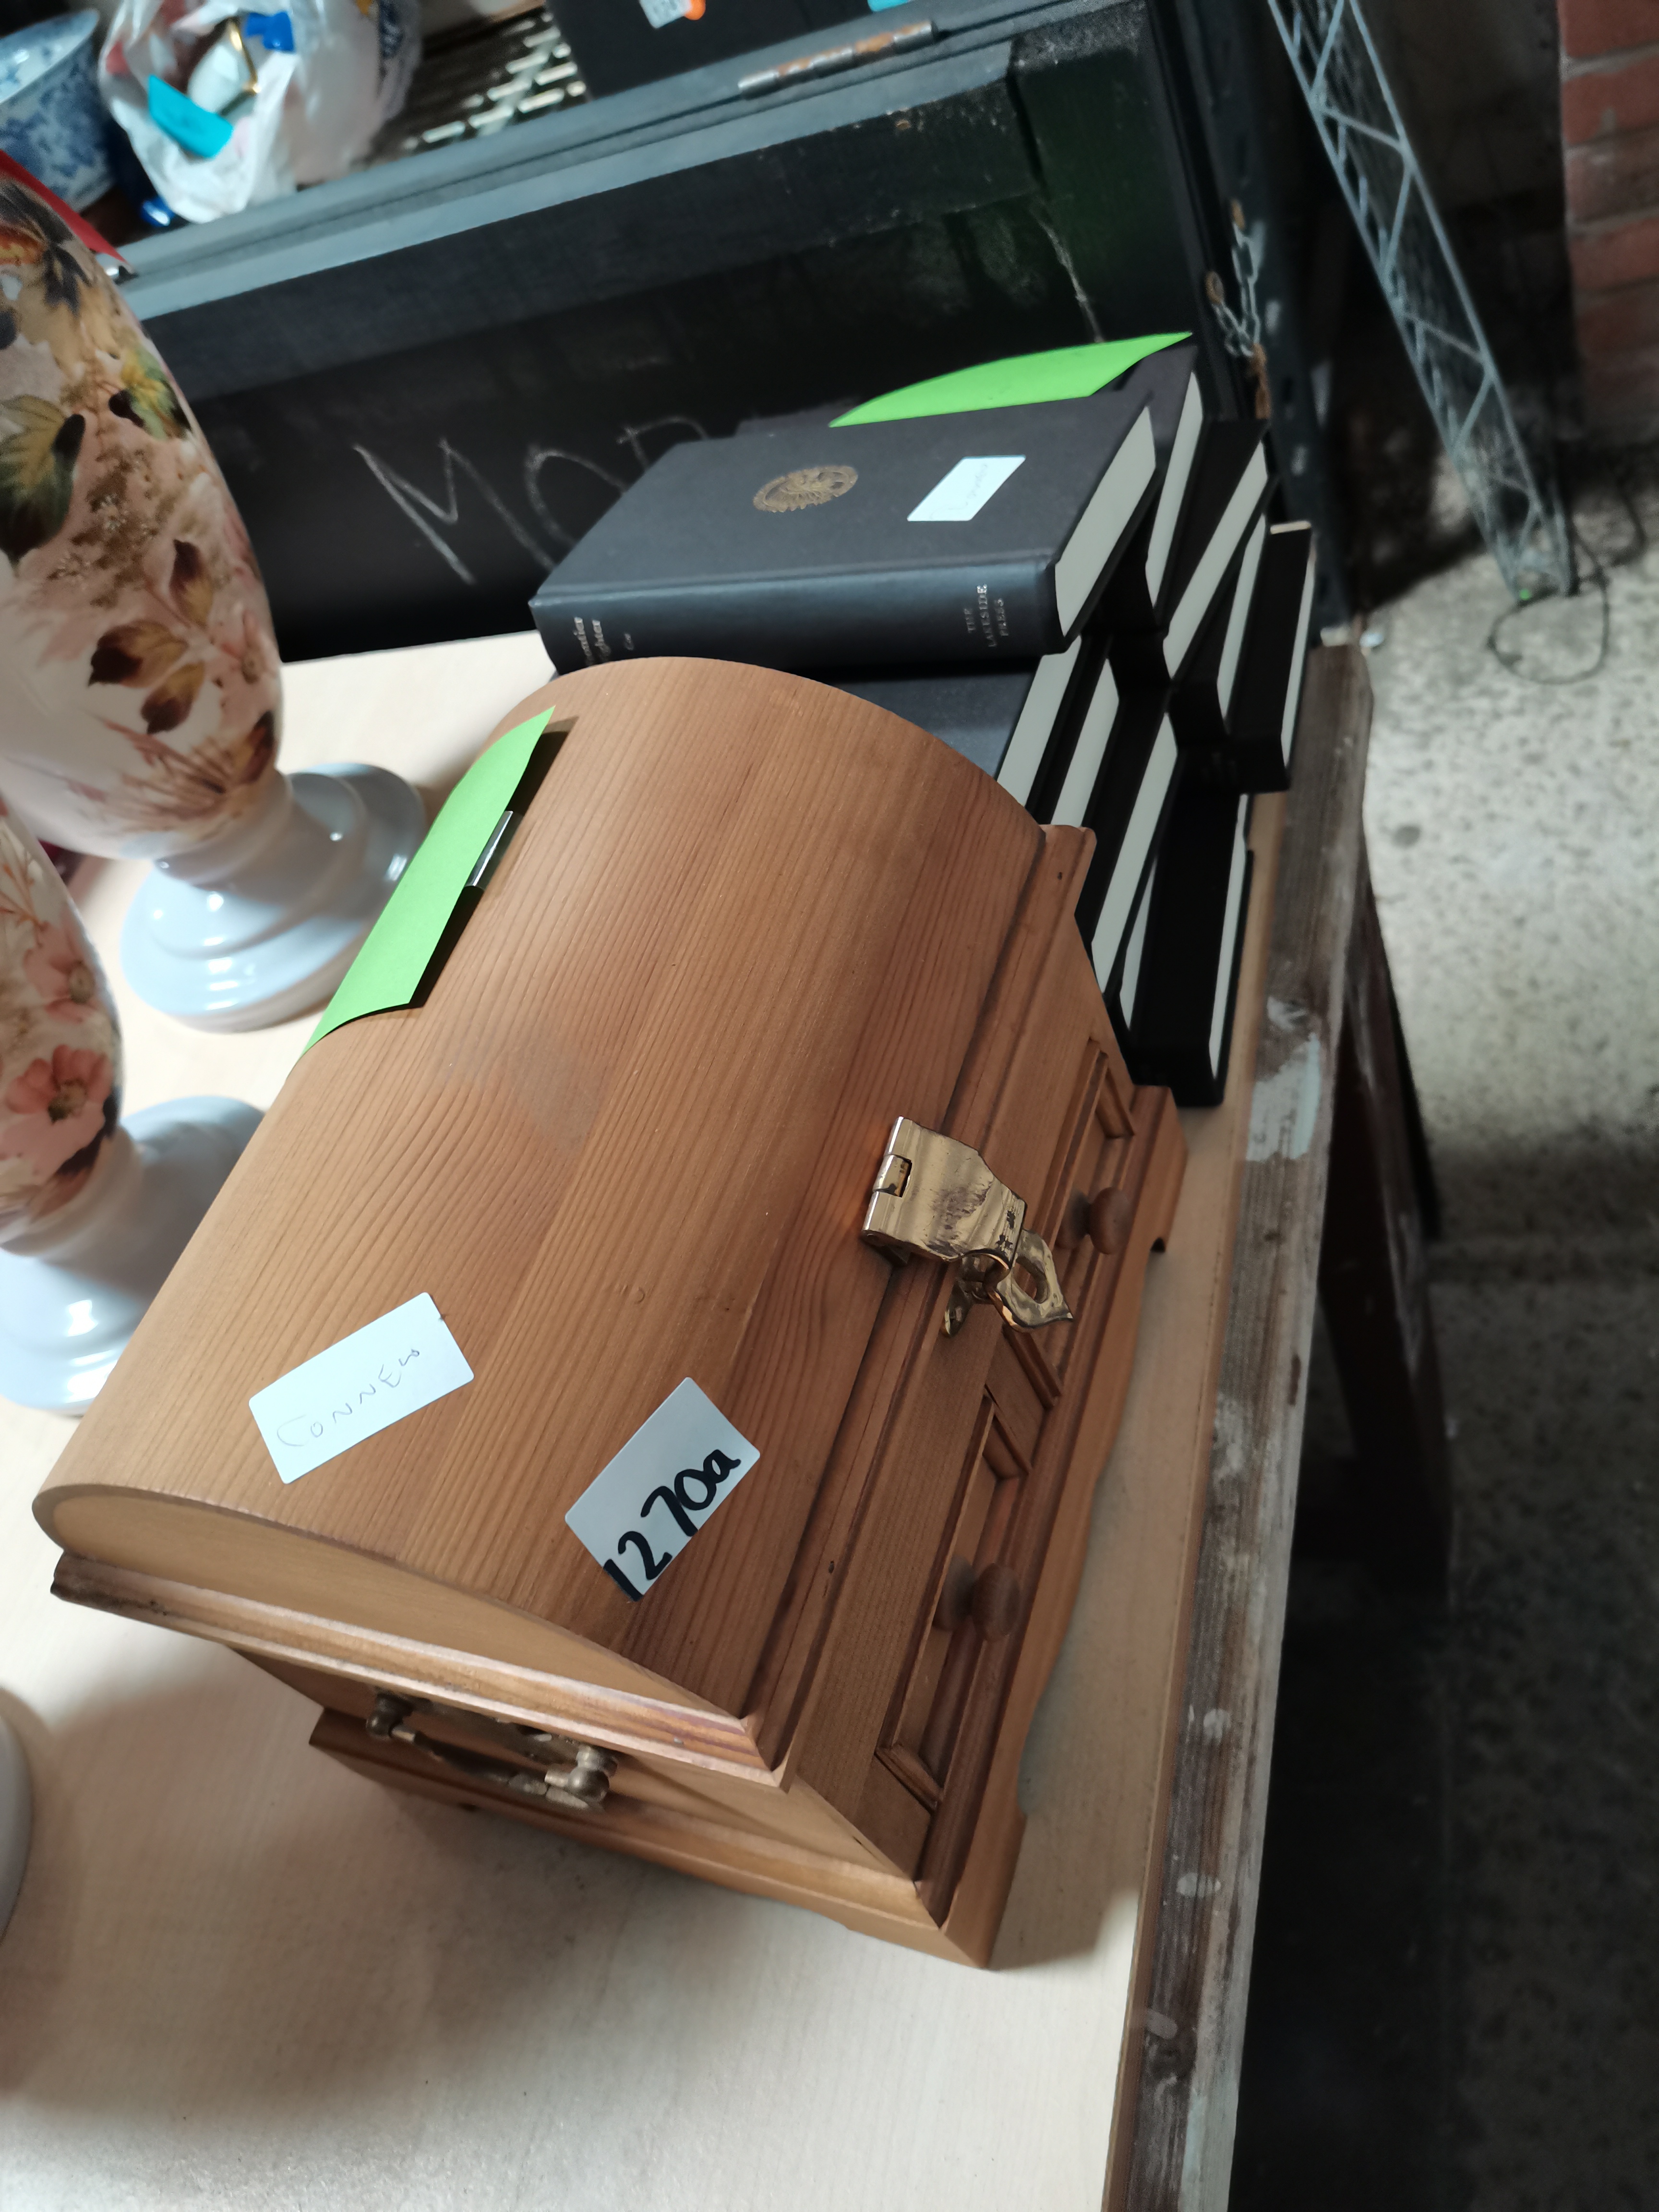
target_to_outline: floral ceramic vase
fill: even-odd
[[[37,842],[0,799],[0,1396],[56,1411],[84,1410],[258,1121],[256,1109],[228,1098],[185,1098],[120,1118],[121,1040],[112,997],[71,901]]]
[[[198,426],[133,316],[60,205],[13,168],[0,179],[0,787],[39,835],[77,851],[155,861],[123,933],[122,961],[134,986],[149,1002],[202,1028],[258,1027],[323,1001],[334,988],[424,831],[424,811],[409,785],[384,770],[356,765],[284,777],[275,765],[281,714],[280,666],[263,583],[236,509]]]

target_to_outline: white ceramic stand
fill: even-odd
[[[0,1396],[46,1411],[81,1413],[95,1395],[154,1296],[231,1170],[261,1116],[256,1109],[228,1098],[194,1097],[136,1111],[115,1132],[88,1184],[67,1206],[0,1250]]]
[[[123,967],[135,990],[149,1004],[199,1030],[233,1031],[266,1026],[321,1004],[332,994],[426,831],[426,812],[415,790],[387,769],[347,763],[270,779],[270,796],[257,814],[220,837],[156,863],[129,910],[120,941]]]
[[[22,1747],[4,1717],[0,1716],[0,1933],[3,1933],[16,1900],[28,1854],[32,1820],[32,1801],[29,1773]]]

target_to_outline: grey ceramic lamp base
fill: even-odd
[[[33,1231],[0,1251],[0,1396],[50,1412],[80,1413],[95,1395],[143,1313],[228,1174],[261,1116],[253,1107],[226,1098],[197,1097],[135,1111],[116,1133],[95,1175],[77,1198]]]
[[[130,983],[148,1003],[198,1030],[234,1031],[267,1026],[323,1004],[340,981],[426,831],[425,810],[414,789],[389,770],[348,763],[273,779],[270,797],[256,818],[222,841],[157,864],[136,896],[123,927],[120,959]]]

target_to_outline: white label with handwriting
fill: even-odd
[[[906,518],[912,523],[967,521],[975,518],[994,495],[1023,463],[1024,456],[970,457],[959,460]]]
[[[630,1601],[638,1600],[759,1459],[758,1449],[744,1438],[695,1382],[688,1378],[678,1385],[616,1454],[565,1515],[568,1526]]]
[[[292,1482],[368,1437],[474,1379],[471,1370],[428,1294],[422,1294],[330,1346],[254,1395],[249,1406],[283,1482]]]

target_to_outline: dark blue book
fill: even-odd
[[[1020,804],[1028,804],[1043,776],[1062,753],[1069,757],[1073,725],[1082,712],[1083,638],[1053,656],[998,665],[805,671],[806,674],[875,704],[939,738],[997,780]]]
[[[1182,1106],[1214,1106],[1224,1096],[1253,862],[1246,841],[1250,799],[1206,788],[1183,774],[1156,858],[1142,889],[1106,991],[1108,1006],[1130,1073],[1136,1083],[1166,1085]]]
[[[1212,748],[1226,744],[1230,714],[1251,620],[1256,586],[1268,535],[1267,516],[1259,515],[1235,557],[1204,625],[1185,673],[1171,696],[1171,715],[1178,741],[1184,749]]]
[[[1250,544],[1260,544],[1260,558],[1252,569],[1241,571],[1233,600],[1218,611],[1187,676],[1172,697],[1171,710],[1178,738],[1195,775],[1218,789],[1251,793],[1287,789],[1311,620],[1316,576],[1314,537],[1310,525],[1301,522],[1267,526],[1259,521]]]
[[[1114,387],[1085,398],[841,427],[806,424],[676,445],[627,490],[547,579],[532,610],[554,665],[562,670],[629,657],[684,654],[793,669],[1035,660],[1065,650],[1093,609],[1155,489],[1156,453],[1147,407]]]
[[[1120,635],[1154,631],[1161,627],[1172,557],[1200,447],[1204,416],[1197,371],[1198,349],[1191,344],[1165,349],[1141,362],[1121,380],[1122,391],[1146,398],[1153,434],[1158,472],[1158,493],[1131,545],[1113,573],[1102,611],[1103,624]]]
[[[1105,638],[1092,633],[1057,657],[1019,670],[874,671],[840,676],[817,671],[817,677],[928,730],[990,774],[1041,823],[1090,828],[1097,845],[1075,910],[1103,988],[1112,971],[1170,803],[1178,757],[1163,690],[1120,695]]]
[[[1269,495],[1271,483],[1261,428],[1254,423],[1212,420],[1204,424],[1159,603],[1159,629],[1147,634],[1117,625],[1114,650],[1121,679],[1149,684],[1180,682],[1194,659],[1201,635]]]
[[[1097,839],[1095,854],[1078,902],[1077,916],[1103,992],[1115,970],[1141,888],[1162,839],[1176,784],[1178,752],[1167,712],[1167,694],[1161,690],[1138,690],[1121,695],[1102,769],[1082,822]]]

